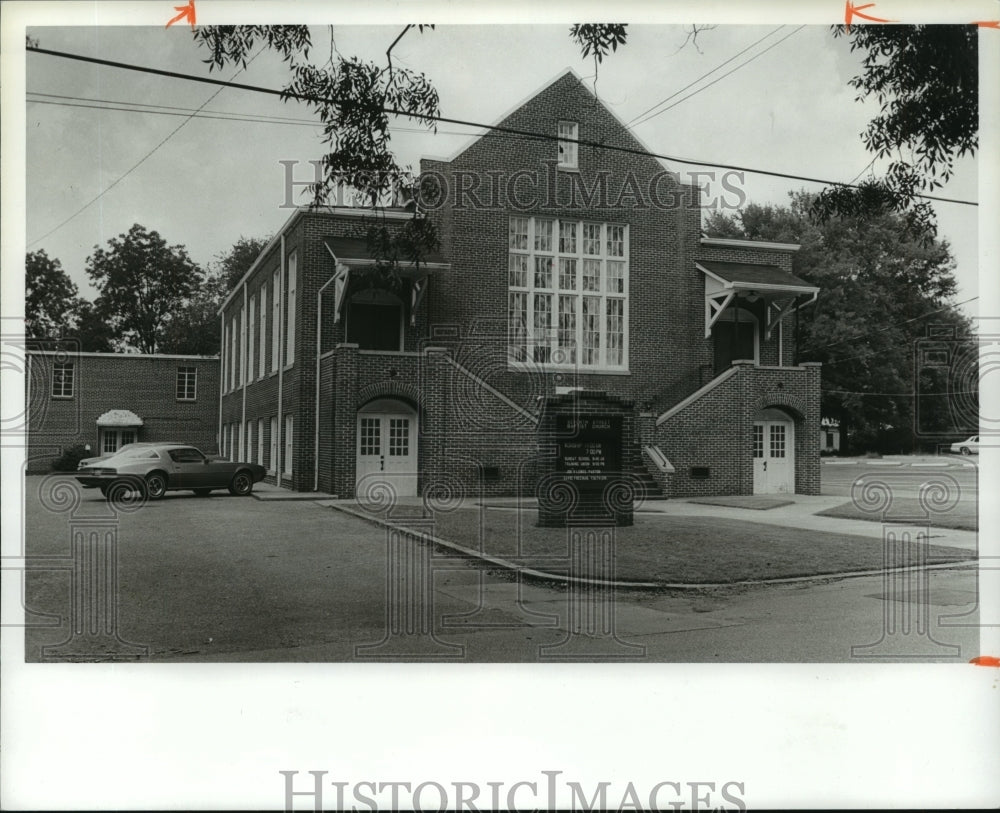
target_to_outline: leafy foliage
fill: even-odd
[[[53,460],[51,466],[54,472],[73,472],[77,470],[80,460],[92,456],[92,452],[87,450],[83,444],[78,444],[63,450],[61,455]]]
[[[571,38],[580,46],[583,57],[593,56],[595,63],[600,63],[609,52],[616,51],[618,46],[625,44],[627,37],[627,24],[574,24],[570,30]]]
[[[825,417],[837,418],[856,447],[874,446],[890,427],[901,432],[906,443],[912,443],[915,417],[914,398],[927,390],[927,383],[915,379],[914,350],[929,325],[951,325],[959,335],[969,336],[969,321],[948,306],[955,294],[954,262],[947,243],[912,234],[902,216],[890,213],[863,218],[835,215],[819,223],[810,218],[815,196],[800,191],[790,194],[790,206],[749,205],[739,213],[710,212],[705,231],[714,236],[797,243],[802,247],[793,258],[793,272],[822,290],[816,304],[800,312],[800,360],[822,361],[822,412]]]
[[[82,301],[78,295],[78,288],[63,269],[59,260],[49,258],[44,249],[26,254],[25,269],[26,274],[25,303],[25,334],[27,338],[56,338],[65,334],[73,325],[77,309]]]
[[[155,231],[150,231],[135,223],[128,232],[110,240],[106,249],[97,247],[87,261],[86,272],[101,294],[95,304],[114,332],[128,346],[147,353],[157,352],[160,348],[166,326],[197,289],[203,278],[202,270],[189,259],[186,249],[179,245],[171,246]]]
[[[894,158],[883,179],[868,178],[856,189],[841,184],[826,190],[816,200],[813,211],[821,217],[894,211],[903,213],[912,232],[932,239],[937,234],[932,206],[915,195],[942,187],[952,175],[955,158],[975,154],[978,144],[978,67],[977,28],[973,25],[858,25],[850,28],[834,26],[834,36],[851,36],[851,51],[865,50],[861,73],[849,82],[858,92],[857,101],[873,97],[880,105],[880,112],[872,119],[862,136],[868,150],[877,158]]]

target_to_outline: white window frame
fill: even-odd
[[[572,218],[516,216],[528,220],[527,249],[512,248],[508,239],[507,317],[508,321],[508,368],[516,370],[573,370],[583,373],[629,373],[629,359],[630,233],[627,224]],[[599,299],[600,344],[597,364],[583,364],[583,297]],[[617,300],[622,301],[622,356],[620,364],[608,363],[608,301]],[[560,346],[559,311],[560,297],[573,298],[575,318],[574,330],[575,347],[567,361],[560,359],[566,353]],[[523,359],[518,357],[521,347],[514,342],[514,326],[511,319],[512,294],[522,294],[525,298],[526,333]],[[535,295],[548,297],[550,318],[548,336],[538,338],[535,334]],[[575,251],[560,250],[560,221],[576,224]],[[584,224],[600,227],[599,254],[589,254],[584,251]],[[535,287],[536,258],[551,259],[550,287]],[[597,262],[600,273],[598,290],[584,290],[584,260]],[[559,259],[573,260],[576,264],[573,288],[560,288]],[[512,285],[510,270],[515,255],[526,257],[527,269],[523,285]],[[536,226],[541,221],[552,222],[551,237],[547,248],[536,248]],[[609,291],[608,262],[621,262],[621,291]],[[611,227],[621,229],[622,239],[622,255],[609,254],[609,231]],[[548,359],[542,350],[536,354],[536,348],[548,347]]]
[[[267,297],[268,285],[266,281],[261,287],[260,292],[260,325],[259,348],[259,359],[258,378],[263,379],[266,374],[266,360],[267,338],[266,328],[267,318]]]
[[[287,286],[285,332],[285,365],[290,366],[294,364],[295,358],[296,299],[297,275],[297,252],[292,250],[287,259]]]
[[[280,268],[276,268],[273,272],[272,277],[272,293],[273,297],[272,308],[272,321],[271,332],[272,336],[271,349],[271,372],[276,373],[279,367],[280,337],[280,307],[281,299],[280,295],[281,275]]]
[[[71,399],[75,396],[76,386],[75,362],[53,362],[52,377],[50,393],[52,398],[59,399]],[[57,370],[61,371],[62,375],[58,379],[59,387],[58,392],[56,387],[57,381]],[[66,376],[67,371],[70,374]]]
[[[257,420],[257,459],[255,462],[260,465],[264,465],[264,429],[265,425],[263,417]]]
[[[254,423],[251,419],[246,422],[246,433],[245,437],[246,443],[246,455],[245,462],[251,463],[255,462],[253,459],[253,427]]]
[[[240,460],[245,448],[244,443],[244,426],[242,422],[238,422],[234,425],[238,431],[236,433],[238,438],[236,446],[237,454],[234,460],[238,462],[246,462]]]
[[[557,148],[558,168],[575,170],[579,168],[578,153],[579,125],[575,121],[559,120],[557,126],[558,150]]]
[[[223,394],[228,393],[228,379],[229,349],[229,327],[228,320],[223,318],[222,323],[221,358],[220,362],[221,368],[221,390]]]
[[[254,363],[256,318],[256,299],[255,295],[250,295],[248,303],[247,330],[248,331],[247,350],[247,359],[245,380],[248,384],[253,381],[255,367]]]
[[[238,355],[237,345],[238,343],[238,318],[235,313],[231,319],[230,328],[230,352],[229,375],[229,392],[236,390],[236,374]]]
[[[293,472],[292,467],[293,447],[294,416],[290,414],[285,416],[284,421],[284,440],[283,471],[282,469],[283,476],[291,476]]]
[[[267,467],[267,471],[273,475],[276,473],[276,464],[278,444],[278,423],[276,415],[270,418],[269,458]]]
[[[175,383],[175,391],[176,401],[193,402],[197,400],[197,366],[189,365],[178,365]],[[182,376],[184,377],[184,391],[186,394],[187,388],[187,377],[189,374],[193,380],[192,394],[189,398],[181,392]]]

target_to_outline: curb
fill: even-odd
[[[638,590],[651,590],[674,589],[688,590],[795,583],[880,575],[891,572],[905,572],[919,570],[951,569],[958,567],[978,566],[978,557],[971,559],[932,565],[903,567],[763,579],[710,583],[639,582],[591,579],[550,573],[525,566],[468,548],[432,535],[415,531],[404,526],[352,508],[342,504],[324,506],[383,528],[391,529],[419,542],[428,542],[456,552],[469,558],[480,560],[513,573],[541,580],[572,584],[582,584],[619,589]]]

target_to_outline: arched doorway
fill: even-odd
[[[795,445],[794,420],[789,414],[778,408],[772,407],[757,411],[752,428],[753,494],[795,493]]]
[[[356,493],[361,495],[377,483],[387,484],[397,496],[417,496],[418,446],[418,413],[412,406],[398,399],[383,398],[371,401],[358,410],[356,458]]]
[[[372,288],[358,293],[351,297],[348,304],[346,318],[346,338],[348,342],[358,344],[361,350],[402,351],[403,323],[403,303],[395,294],[382,289]]]
[[[713,338],[714,364],[715,375],[719,375],[731,367],[733,360],[746,359],[759,363],[759,337],[758,320],[755,314],[743,307],[729,307],[721,315],[712,330]]]

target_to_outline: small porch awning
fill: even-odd
[[[367,241],[361,238],[341,237],[326,237],[323,242],[336,264],[334,280],[335,305],[334,312],[334,322],[340,322],[343,303],[349,282],[351,270],[375,266],[377,262],[368,249]],[[447,270],[451,267],[438,252],[428,252],[425,258],[419,264],[408,261],[398,261],[396,271],[400,277],[411,281],[410,325],[415,324],[417,310],[425,295],[428,276],[433,272]]]
[[[103,428],[133,428],[143,426],[143,420],[130,410],[122,409],[113,409],[102,414],[96,421],[97,426]]]
[[[767,303],[766,337],[770,338],[773,330],[788,314],[816,300],[819,288],[774,265],[701,260],[694,263],[705,276],[705,338],[711,337],[712,328],[728,306],[738,299],[755,302],[761,299]]]

